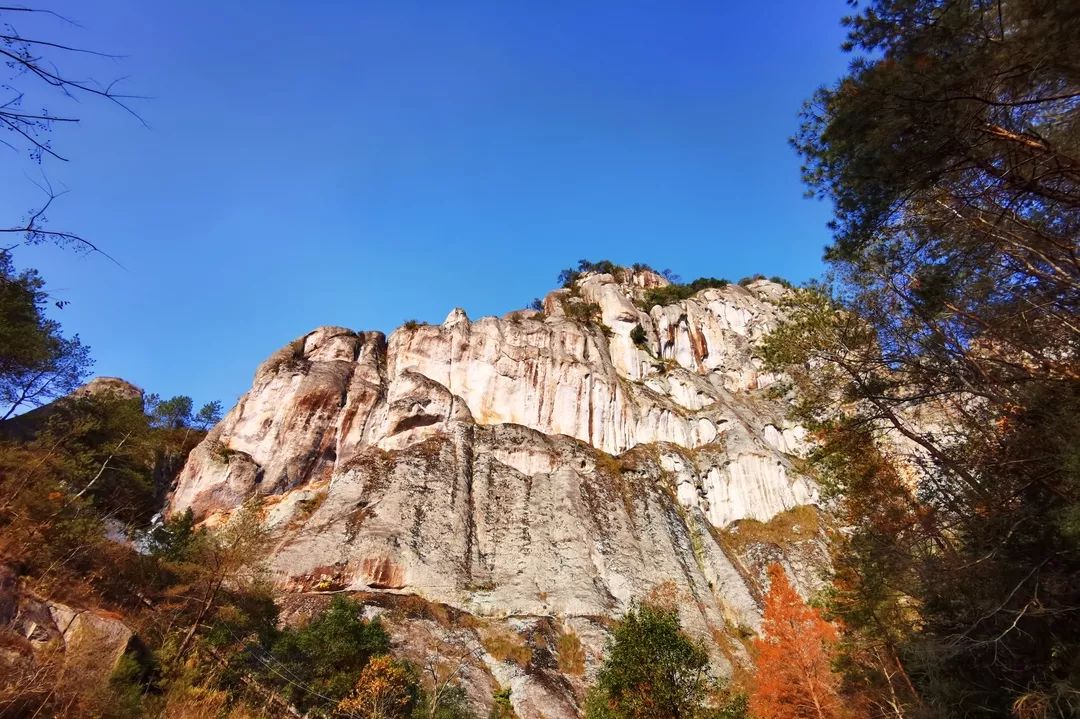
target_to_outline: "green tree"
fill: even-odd
[[[155,427],[165,429],[181,429],[192,426],[192,419],[193,401],[189,396],[179,395],[163,400],[158,394],[149,394],[144,399],[145,411],[151,419],[151,423]]]
[[[346,698],[353,689],[361,672],[373,657],[389,652],[389,637],[378,618],[367,622],[362,617],[362,604],[337,594],[326,610],[301,627],[284,629],[273,643],[270,653],[278,672],[266,672],[265,680],[279,684],[282,694],[297,708],[314,716],[330,716],[338,701]],[[292,679],[287,682],[281,681],[280,673]]]
[[[217,399],[203,405],[193,418],[192,423],[195,428],[206,431],[222,420],[222,403]]]
[[[765,353],[774,367],[788,371],[802,399],[800,413],[819,441],[811,464],[850,530],[836,537],[831,610],[845,626],[849,681],[871,689],[872,702],[895,716],[913,714],[1065,716],[1080,709],[1080,542],[1080,465],[1075,437],[1080,406],[1080,376],[1075,358],[1080,347],[1080,262],[1080,43],[1080,5],[1038,0],[875,0],[848,19],[848,49],[858,53],[846,77],[808,102],[794,143],[805,159],[804,176],[812,192],[835,205],[834,241],[827,252],[833,284],[795,295],[788,308],[789,324],[770,337]]]
[[[645,604],[631,609],[618,623],[605,662],[587,699],[586,714],[587,719],[657,719],[699,717],[705,715],[705,706],[710,693],[711,683],[708,673],[708,656],[703,646],[683,634],[676,610]]]
[[[70,392],[86,378],[92,363],[88,348],[81,344],[78,336],[67,338],[62,335],[59,323],[46,317],[45,310],[49,299],[40,276],[34,269],[16,273],[10,252],[0,250],[0,420],[11,418],[16,412],[35,407]]]

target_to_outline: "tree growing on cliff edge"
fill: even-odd
[[[831,665],[838,636],[836,628],[824,620],[817,610],[807,605],[790,584],[782,568],[774,563],[769,568],[770,588],[765,600],[762,634],[754,642],[756,683],[750,698],[750,711],[758,719],[839,719],[847,715],[840,694],[840,676],[833,673]]]

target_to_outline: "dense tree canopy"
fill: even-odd
[[[808,105],[795,144],[806,160],[805,178],[813,192],[835,203],[835,241],[828,251],[833,284],[798,293],[789,305],[790,323],[771,336],[766,349],[772,366],[787,369],[799,391],[800,413],[820,441],[811,462],[847,529],[834,542],[836,575],[830,608],[844,622],[848,681],[866,690],[882,716],[1066,716],[1080,710],[1080,451],[1076,442],[1080,412],[1080,312],[1080,4],[1034,0],[990,1],[876,0],[849,19],[849,49],[861,53],[839,85],[819,91]]]
[[[603,666],[589,695],[586,707],[586,718],[591,719],[683,719],[711,717],[739,717],[742,704],[717,689],[710,675],[708,654],[702,644],[683,633],[676,609],[646,603],[629,611],[618,623]]]

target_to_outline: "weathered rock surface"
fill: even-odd
[[[105,685],[120,659],[129,649],[134,637],[132,630],[114,614],[95,609],[81,609],[20,591],[16,577],[6,566],[0,565],[0,640],[0,680],[12,684],[37,672],[53,671],[56,680],[72,687],[96,688]]]
[[[725,526],[739,519],[766,521],[786,510],[817,501],[816,487],[798,474],[792,460],[803,450],[804,432],[784,419],[785,407],[762,391],[777,379],[763,371],[754,344],[776,324],[781,286],[766,281],[706,290],[689,299],[644,311],[634,301],[667,281],[652,272],[623,273],[621,278],[593,273],[545,298],[545,312],[524,311],[473,321],[457,309],[440,325],[403,326],[390,335],[324,326],[290,343],[258,367],[252,388],[192,453],[171,498],[171,512],[190,508],[201,518],[226,514],[253,495],[263,496],[266,518],[279,538],[271,563],[281,585],[294,593],[346,590],[418,595],[478,616],[513,624],[508,629],[531,637],[543,622],[577,626],[591,673],[602,653],[605,621],[658,588],[678,598],[684,627],[709,641],[719,670],[747,659],[738,635],[760,624],[761,570],[725,540]],[[574,715],[584,680],[552,680],[548,666],[512,667],[494,660],[486,670],[497,683],[512,685],[514,705],[522,717]],[[477,678],[477,694],[490,688]]]

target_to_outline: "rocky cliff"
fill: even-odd
[[[743,641],[760,623],[761,578],[766,561],[781,560],[803,588],[814,582],[813,563],[822,555],[815,511],[794,509],[816,502],[816,487],[796,471],[805,433],[785,420],[785,406],[764,391],[777,379],[762,370],[755,343],[776,324],[783,287],[765,280],[704,290],[685,300],[643,310],[645,293],[668,283],[654,272],[586,273],[571,287],[548,294],[541,311],[529,310],[473,321],[456,308],[440,326],[409,323],[389,335],[324,326],[290,343],[258,367],[252,387],[189,458],[171,499],[171,512],[190,508],[203,520],[222,521],[247,498],[258,495],[276,539],[270,565],[298,613],[328,591],[366,592],[374,611],[389,611],[402,595],[443,608],[435,618],[465,613],[470,623],[435,621],[431,612],[392,624],[401,644],[423,653],[417,626],[438,643],[477,647],[469,688],[480,701],[496,683],[509,686],[520,716],[574,716],[585,684],[601,658],[607,622],[635,601],[657,591],[676,598],[686,628],[709,642],[719,671],[731,671],[747,661]],[[559,637],[573,633],[584,652],[582,670],[574,673],[558,656]],[[491,633],[507,633],[529,650],[508,658],[492,647]]]

